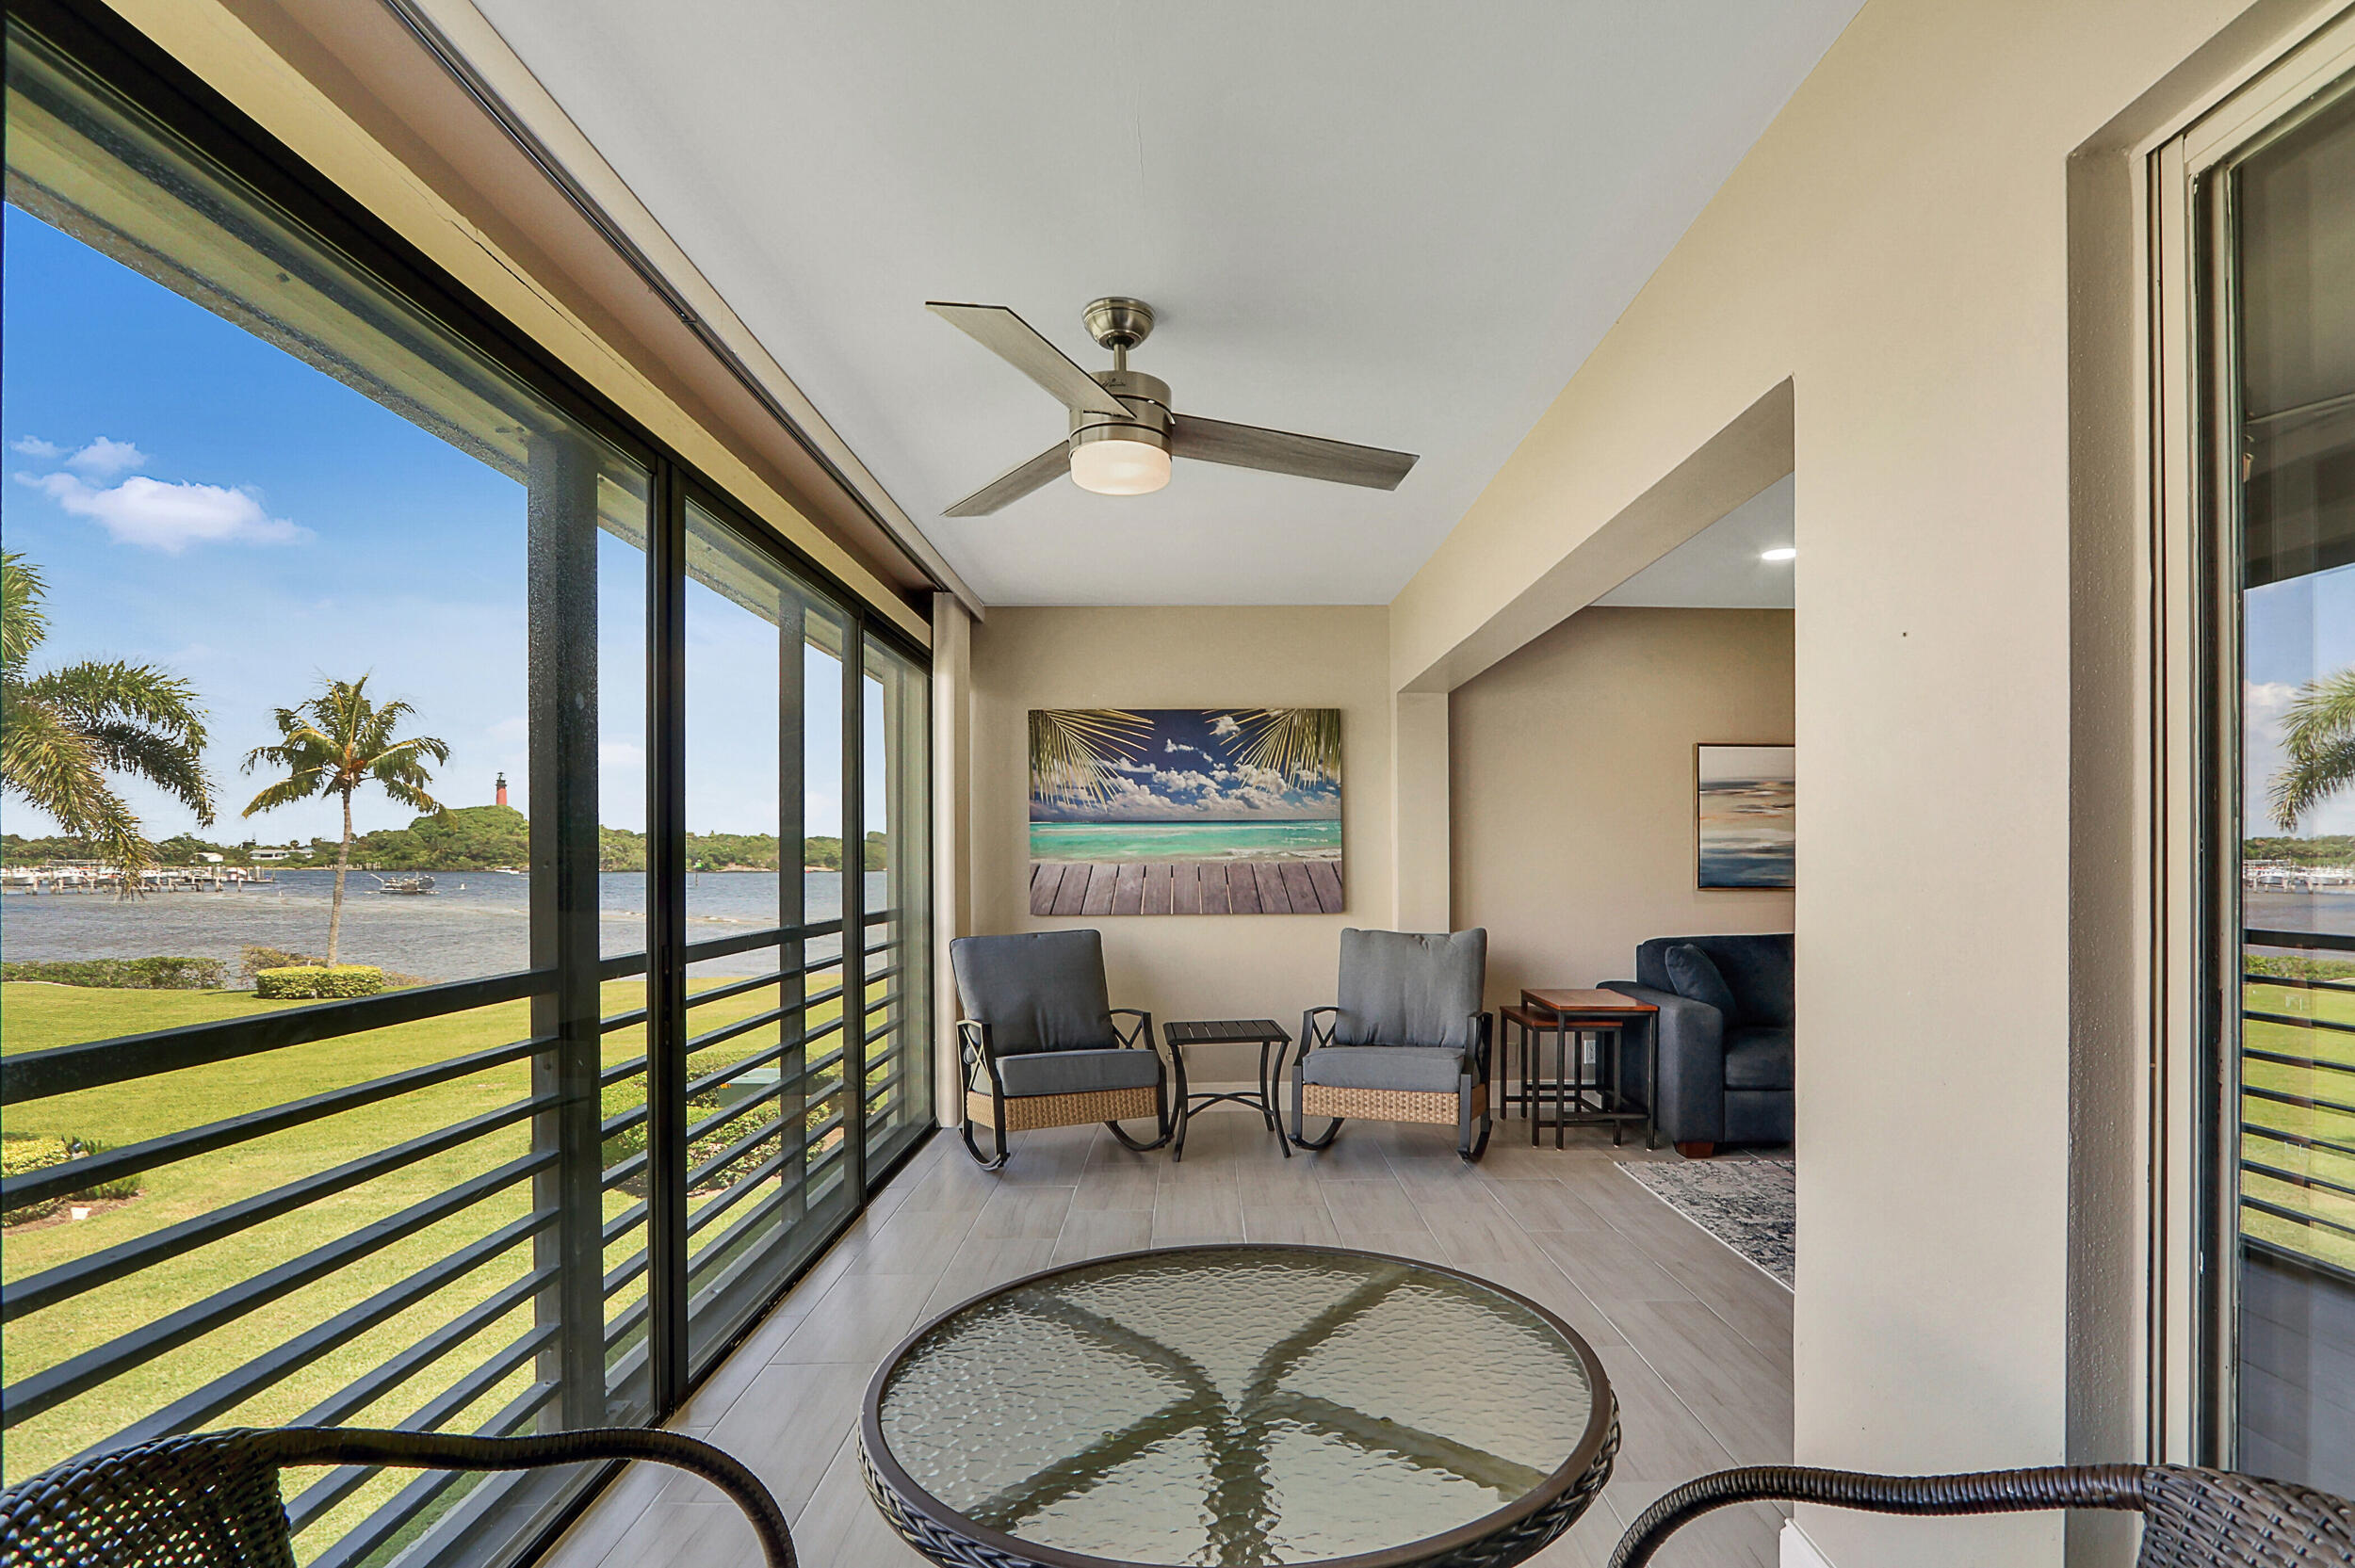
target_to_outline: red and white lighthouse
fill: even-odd
[[[508,805],[508,785],[502,771],[495,776],[495,804],[503,807]]]

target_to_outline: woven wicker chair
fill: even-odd
[[[2355,1503],[2306,1488],[2236,1473],[2187,1467],[2117,1465],[2037,1468],[1927,1477],[1888,1477],[1843,1471],[1784,1466],[1746,1467],[1703,1476],[1661,1497],[1631,1527],[1610,1558],[1610,1568],[1641,1568],[1681,1525],[1715,1509],[1753,1501],[1806,1502],[1878,1512],[1922,1515],[1976,1514],[2072,1508],[2139,1511],[2145,1520],[2137,1568],[2355,1568]]]
[[[234,1430],[161,1439],[60,1464],[0,1495],[0,1564],[9,1568],[295,1568],[290,1528],[276,1473],[287,1465],[358,1464],[437,1469],[512,1470],[585,1462],[648,1461],[690,1470],[726,1492],[749,1515],[770,1568],[792,1568],[795,1560],[786,1519],[765,1486],[735,1458],[697,1439],[652,1429],[605,1429],[507,1438],[358,1429],[288,1428]]]
[[[1485,1152],[1491,1132],[1490,1098],[1493,1015],[1482,1010],[1486,936],[1485,929],[1429,935],[1346,929],[1340,933],[1339,1006],[1312,1008],[1304,1014],[1293,1084],[1292,1143],[1305,1150],[1327,1149],[1348,1118],[1457,1126],[1461,1158],[1475,1163]],[[1332,1119],[1321,1139],[1307,1137],[1307,1119],[1312,1115]]]
[[[1001,1169],[1010,1156],[1007,1133],[1100,1122],[1127,1147],[1142,1152],[1166,1145],[1175,1130],[1167,1078],[1148,1011],[1110,1008],[1099,931],[1078,929],[957,939],[950,944],[952,964],[966,1016],[958,1023],[966,1093],[961,1137],[970,1155],[989,1172]],[[1149,1117],[1155,1121],[1156,1138],[1141,1142],[1119,1125],[1122,1121]],[[975,1139],[977,1125],[992,1129],[995,1153],[985,1154]],[[1178,1105],[1184,1097],[1183,1058],[1178,1059]],[[1125,1031],[1113,1022],[1117,1016],[1134,1021]]]

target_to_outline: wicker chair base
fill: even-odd
[[[1006,1131],[1014,1132],[1136,1119],[1158,1119],[1161,1108],[1157,1091],[1152,1087],[1062,1094],[1010,1097],[1006,1099]],[[966,1117],[978,1126],[995,1126],[995,1113],[991,1095],[967,1091]]]
[[[1304,1114],[1324,1118],[1417,1123],[1454,1126],[1459,1123],[1460,1101],[1456,1091],[1419,1091],[1340,1088],[1313,1084],[1302,1084],[1300,1107]],[[1476,1122],[1487,1109],[1487,1085],[1474,1087],[1471,1116]]]

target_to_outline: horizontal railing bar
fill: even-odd
[[[2242,1052],[2243,1059],[2318,1072],[2342,1074],[2355,1076],[2355,1062],[2343,1062],[2271,1051],[2257,1047],[2244,1045]]]
[[[421,1370],[443,1358],[560,1277],[560,1270],[552,1266],[528,1272],[429,1334],[291,1422],[300,1426],[338,1425],[369,1407]]]
[[[2355,1159],[2355,1146],[2243,1120],[2242,1126],[2244,1133],[2259,1136],[2304,1148],[2317,1149]]]
[[[2323,1228],[2355,1237],[2355,1224],[2347,1223],[2310,1212],[2294,1209],[2251,1196],[2244,1192],[2240,1199],[2241,1205],[2295,1223]]]
[[[2245,945],[2253,946],[2333,950],[2355,951],[2355,935],[2333,933],[2247,929],[2243,932]]]
[[[776,927],[690,943],[682,950],[685,962],[691,963],[782,945],[790,940],[807,941],[811,938],[839,932],[842,925],[838,919],[798,928]]]
[[[790,1145],[751,1171],[737,1178],[729,1187],[691,1214],[686,1227],[690,1237],[711,1225],[745,1196],[806,1153],[802,1145]],[[781,1192],[788,1192],[800,1185],[798,1181],[782,1184]]]
[[[864,1034],[862,1043],[870,1044],[884,1036],[901,1029],[904,1027],[904,1020],[887,1019]]]
[[[691,1301],[708,1301],[716,1285],[732,1279],[745,1265],[758,1263],[761,1249],[755,1248],[735,1259],[719,1262],[719,1255],[725,1253],[741,1231],[761,1225],[796,1195],[791,1188],[770,1192],[740,1218],[740,1223],[690,1262],[689,1283]],[[708,1278],[717,1269],[718,1280]]]
[[[2290,1172],[2244,1158],[2241,1165],[2244,1172],[2253,1172],[2300,1188],[2314,1188],[2355,1199],[2355,1188],[2307,1173]]]
[[[476,1140],[558,1104],[558,1097],[552,1094],[526,1099],[225,1205],[22,1279],[0,1291],[0,1322],[10,1322],[312,1203]]]
[[[691,1054],[767,1026],[778,1023],[793,1009],[780,1008],[768,1010],[719,1026],[703,1034],[690,1037],[687,1043],[687,1051]]]
[[[782,1092],[804,1091],[820,1075],[842,1062],[842,1054],[839,1048],[807,1063],[791,1080],[781,1077],[779,1085],[723,1109],[707,1121],[690,1128],[690,1139],[699,1128],[705,1130],[742,1114],[745,1108]],[[601,1188],[609,1190],[633,1178],[647,1167],[648,1153],[642,1150],[601,1172]],[[601,1123],[601,1141],[643,1121],[649,1112],[642,1102]],[[788,1047],[781,1045],[764,1051],[706,1078],[704,1082],[715,1081],[771,1056],[780,1056]],[[828,1025],[818,1033],[829,1033],[837,1026]]]
[[[2355,980],[2324,979],[2302,976],[2279,976],[2245,970],[2242,977],[2246,983],[2300,990],[2319,990],[2339,993],[2355,993]]]
[[[447,1256],[426,1270],[399,1282],[207,1383],[88,1451],[92,1454],[111,1446],[134,1444],[194,1430],[203,1422],[270,1387],[403,1310],[479,1269],[555,1221],[558,1213],[553,1209],[535,1211]]]
[[[238,1018],[198,1024],[24,1053],[0,1059],[0,1105],[11,1106],[76,1091],[524,998],[552,991],[556,980],[553,969],[534,969],[481,978],[418,987]]]
[[[804,1005],[806,1010],[814,1010],[829,1002],[839,1000],[844,994],[845,988],[839,984],[811,994],[805,998]]]
[[[0,1430],[15,1426],[335,1270],[356,1258],[386,1247],[555,1164],[553,1150],[528,1155],[225,1289],[0,1390]]]
[[[2355,1106],[2319,1097],[2303,1097],[2244,1083],[2241,1091],[2247,1097],[2310,1109],[2324,1109],[2355,1116]]]
[[[909,966],[903,963],[882,966],[869,971],[864,977],[869,984],[892,978],[906,973]]]
[[[602,1089],[643,1074],[648,1066],[648,1058],[643,1054],[600,1069],[598,1086]]]
[[[599,1021],[599,1034],[606,1034],[627,1028],[643,1026],[649,1018],[649,1010],[643,1007],[603,1017]]]
[[[687,1186],[691,1190],[769,1140],[778,1136],[786,1119],[782,1116],[771,1119],[762,1126],[726,1145],[711,1158],[689,1172]]]
[[[405,1527],[415,1513],[466,1471],[428,1471],[362,1520],[313,1561],[312,1568],[325,1568],[362,1561]],[[381,1471],[382,1466],[360,1465],[337,1467],[286,1505],[291,1529],[298,1534],[323,1512]],[[556,1396],[559,1387],[553,1382],[535,1382],[477,1431],[479,1435],[508,1435]],[[427,1423],[422,1411],[392,1430],[419,1431],[438,1430],[456,1411]],[[542,1346],[534,1342],[554,1336],[555,1324],[537,1328],[517,1344],[534,1354]],[[479,1399],[487,1387],[473,1394]]]
[[[684,1005],[689,1010],[715,1001],[723,1000],[756,990],[776,986],[801,973],[794,969],[781,969],[689,994]]]
[[[903,1000],[905,996],[904,991],[887,991],[878,997],[870,998],[866,1005],[866,1014],[870,1017],[875,1013]],[[871,980],[881,977],[869,977]]]
[[[638,1200],[629,1206],[607,1220],[601,1230],[600,1253],[645,1220],[649,1212],[646,1200]]]
[[[2257,1021],[2302,1028],[2312,1028],[2355,1034],[2355,1023],[2342,1022],[2305,1015],[2287,1014],[2244,1010],[2242,1016],[2246,1021]]]
[[[699,1078],[690,1080],[687,1086],[687,1095],[690,1100],[728,1082],[753,1069],[766,1065],[772,1060],[778,1061],[782,1073],[782,1058],[800,1043],[781,1041],[729,1063]]]
[[[534,1038],[495,1047],[117,1148],[0,1183],[0,1208],[10,1209],[54,1198],[263,1137],[349,1109],[498,1066],[553,1046],[555,1040]]]

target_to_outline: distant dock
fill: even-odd
[[[1344,890],[1340,863],[1326,860],[1152,863],[1034,862],[1031,868],[1031,913],[1041,915],[1338,913],[1344,912]]]

